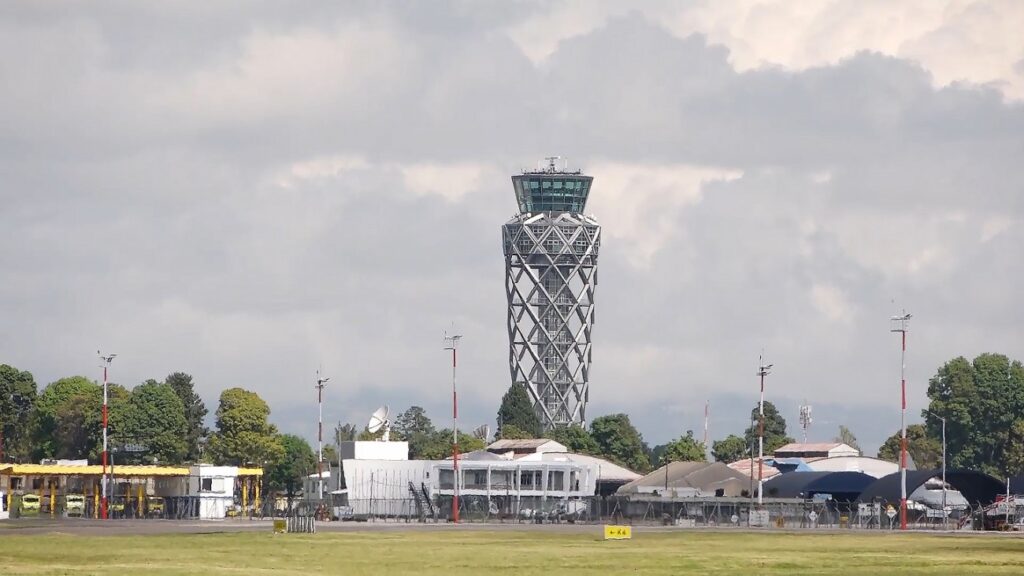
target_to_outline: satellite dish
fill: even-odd
[[[486,441],[490,436],[490,429],[489,425],[485,424],[476,428],[472,433],[473,437],[482,440]]]
[[[367,427],[370,433],[374,434],[383,429],[382,441],[389,442],[390,423],[389,418],[389,408],[386,404],[376,410],[370,417]]]

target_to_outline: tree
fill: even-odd
[[[546,433],[545,437],[565,445],[570,452],[575,453],[591,455],[596,455],[600,453],[600,448],[587,430],[576,424],[571,424],[567,426],[554,428]]]
[[[500,438],[512,440],[519,439],[531,439],[535,437],[533,435],[521,429],[517,426],[513,424],[504,424],[500,432]]]
[[[504,395],[498,413],[498,437],[503,439],[502,428],[509,425],[514,426],[534,438],[540,437],[543,431],[542,425],[534,409],[529,394],[524,385],[515,382]]]
[[[692,430],[688,430],[686,435],[676,439],[666,445],[662,446],[662,450],[654,449],[658,453],[657,466],[663,466],[668,463],[677,461],[706,462],[705,448],[701,442],[694,438]]]
[[[1017,476],[1024,475],[1024,419],[1018,419],[1013,425],[1009,431],[1008,446],[1006,450],[1006,466],[1007,474],[1011,476]]]
[[[435,430],[434,426],[422,407],[418,406],[412,406],[397,417],[394,425],[392,429],[392,433],[403,439],[407,439],[415,434],[432,434]]]
[[[935,438],[941,437],[941,421],[935,415],[946,418],[947,448],[951,467],[980,470],[998,476],[1004,476],[1010,469],[1009,457],[1013,455],[1014,445],[1010,440],[1010,432],[1024,410],[1024,368],[1019,361],[1011,361],[1006,355],[985,353],[970,361],[962,357],[955,358],[943,365],[929,381],[928,394],[930,401],[928,412],[923,413],[929,436]]]
[[[796,440],[786,435],[786,422],[772,402],[764,400],[764,454],[771,454],[779,448]],[[752,424],[745,432],[744,440],[748,443],[756,446],[759,435],[759,413],[758,406],[755,406],[751,412]]]
[[[735,435],[730,435],[722,440],[713,442],[712,447],[712,455],[715,461],[729,463],[737,461],[747,457],[750,445],[745,439]]]
[[[907,451],[918,469],[925,470],[938,468],[941,464],[942,449],[940,441],[929,436],[926,427],[920,423],[907,426]],[[900,458],[901,433],[898,431],[885,441],[878,451],[878,458],[898,463]]]
[[[452,443],[453,435],[451,429],[443,429],[435,432],[431,437],[429,442],[424,445],[421,459],[436,460],[450,458],[452,455]],[[485,445],[484,441],[464,432],[460,431],[458,437],[460,454],[483,449]]]
[[[8,461],[23,462],[30,458],[31,446],[30,424],[32,412],[37,396],[37,386],[31,373],[3,364],[0,368],[0,462]]]
[[[856,437],[849,428],[844,425],[840,425],[838,435],[834,438],[834,442],[845,444],[856,449],[860,452],[861,450]]]
[[[343,424],[339,423],[335,429],[335,441],[339,448],[341,442],[352,441],[356,440],[358,434],[358,430],[356,426],[352,424]]]
[[[124,443],[138,444],[146,449],[142,453],[123,456],[119,459],[125,462],[138,461],[153,461],[169,464],[180,464],[185,460],[189,449],[189,424],[186,418],[185,406],[174,388],[170,385],[150,380],[133,389],[120,410],[118,433],[114,440],[116,445]]]
[[[303,478],[316,470],[316,456],[308,442],[304,439],[298,436],[290,434],[282,434],[277,439],[283,451],[283,457],[266,468],[266,481],[272,489],[283,491],[289,499],[295,496],[302,486]]]
[[[216,416],[216,432],[210,437],[209,448],[213,461],[220,464],[237,465],[263,465],[276,463],[284,456],[284,450],[275,427],[268,422],[270,411],[268,405],[256,393],[239,388],[233,388],[222,391]]]
[[[598,447],[601,456],[637,472],[646,473],[651,469],[650,460],[647,454],[647,447],[641,435],[630,422],[628,415],[621,413],[599,417],[593,420],[590,427],[590,433]]]
[[[101,455],[102,425],[102,386],[82,376],[75,376],[60,379],[47,385],[37,399],[31,420],[32,435],[34,444],[33,459],[51,458],[55,457],[73,459],[89,458],[96,461]],[[108,383],[109,428],[112,434],[116,432],[121,422],[121,403],[127,399],[128,393],[123,387],[113,383]]]
[[[200,396],[195,392],[192,376],[182,372],[174,372],[166,377],[165,381],[173,390],[182,402],[184,415],[187,425],[184,439],[187,447],[185,456],[185,460],[194,462],[200,459],[200,447],[209,432],[203,423],[208,411]]]
[[[422,407],[412,406],[397,417],[392,433],[405,440],[409,443],[409,458],[414,459],[420,459],[424,452],[428,450],[436,430],[433,424]]]

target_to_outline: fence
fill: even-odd
[[[463,522],[514,523],[574,523],[727,528],[732,527],[806,529],[894,530],[899,528],[898,502],[875,502],[865,504],[793,499],[768,499],[760,506],[746,498],[719,498],[597,497],[585,500],[533,499],[491,495],[459,497],[459,518]],[[222,516],[253,518],[305,518],[309,521],[340,520],[388,522],[447,522],[451,520],[453,499],[449,496],[429,496],[411,490],[408,498],[346,501],[342,504],[329,500],[271,497],[244,503],[236,498],[225,505]],[[912,508],[908,509],[908,526],[913,529],[1024,529],[1024,501],[999,509],[1000,504],[954,509],[945,518],[940,510]],[[108,516],[112,519],[190,519],[202,517],[203,496],[156,497],[144,495],[140,497],[117,496],[108,501]],[[11,517],[99,517],[98,498],[70,502],[63,496],[38,498],[38,505],[27,507],[22,503],[22,495],[11,495]]]
[[[877,502],[865,504],[793,499],[769,499],[762,506],[743,498],[640,499],[621,497],[594,498],[584,501],[553,500],[526,502],[504,496],[464,496],[459,498],[459,517],[461,522],[510,523],[545,523],[618,524],[680,527],[891,530],[899,529],[898,502]],[[269,513],[265,510],[255,512],[281,517],[293,514],[312,514],[324,519],[384,522],[449,522],[452,516],[452,497],[434,496],[429,511],[418,498],[352,501],[343,506],[333,506],[327,501],[295,500],[290,512],[279,509]],[[977,507],[951,510],[945,518],[939,510],[908,508],[908,526],[913,529],[954,530],[966,527],[975,529],[992,528],[994,523],[985,514],[986,508]],[[1024,518],[1024,506],[1020,507],[1018,517]]]

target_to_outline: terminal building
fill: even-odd
[[[639,474],[600,458],[570,453],[564,445],[548,439],[498,440],[485,449],[461,454],[456,478],[452,460],[408,460],[408,445],[404,442],[360,441],[342,443],[342,473],[333,468],[329,473],[308,475],[304,488],[306,494],[315,494],[321,477],[327,482],[334,500],[335,517],[395,517],[446,518],[450,512],[457,480],[461,515],[493,518],[526,518],[555,515],[569,515],[587,511],[594,499],[614,492],[619,486],[639,478]]]

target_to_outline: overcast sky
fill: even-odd
[[[557,154],[595,178],[588,210],[604,225],[589,416],[626,411],[652,446],[693,429],[700,437],[705,399],[711,401],[711,439],[742,431],[758,395],[758,354],[776,365],[766,387],[798,438],[797,407],[804,399],[815,407],[810,440],[831,440],[840,424],[849,425],[870,455],[899,425],[899,342],[887,319],[904,308],[914,314],[908,347],[911,422],[919,421],[928,379],[946,359],[992,351],[1023,357],[1024,2],[1001,1],[663,2],[126,2],[3,2],[0,16],[0,361],[32,372],[41,385],[72,374],[100,377],[95,351],[118,352],[111,378],[128,386],[178,370],[192,373],[212,413],[221,389],[240,385],[265,397],[281,430],[315,438],[315,371],[329,375],[324,419],[364,423],[377,404],[422,405],[440,426],[449,423],[450,375],[441,335],[453,323],[461,334],[460,411],[465,428],[491,423],[509,380],[500,227],[516,210],[509,176]]]

